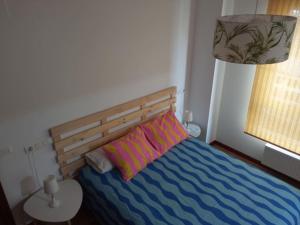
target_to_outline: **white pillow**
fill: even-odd
[[[98,172],[103,174],[113,169],[114,166],[113,165],[110,160],[109,160],[105,154],[105,153],[102,148],[99,148],[86,154],[85,157],[88,164]]]

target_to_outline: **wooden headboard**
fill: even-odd
[[[84,117],[70,121],[54,127],[50,129],[50,135],[53,140],[53,144],[54,148],[57,153],[57,159],[60,166],[60,170],[64,178],[73,176],[85,163],[84,154],[101,146],[127,133],[132,128],[146,121],[163,114],[169,110],[175,111],[176,95],[176,87],[171,87],[140,98],[118,105],[102,111],[94,113]]]

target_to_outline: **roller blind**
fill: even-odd
[[[286,149],[295,153],[300,154],[300,24],[298,19],[289,59],[283,63],[268,65],[257,66],[248,112],[245,133],[246,133]],[[299,13],[300,7],[300,0],[269,0],[268,13],[270,14],[293,15]]]

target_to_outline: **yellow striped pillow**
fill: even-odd
[[[147,140],[142,130],[138,127],[137,127],[127,135],[107,144],[103,148],[107,156],[118,169],[121,173],[124,180],[128,181],[136,175],[140,171],[147,166],[147,164],[151,162],[160,156],[158,152],[154,150],[150,143]]]
[[[146,137],[151,144],[160,154],[164,154],[167,151],[172,147],[188,137],[188,135],[186,131],[181,124],[177,119],[175,115],[172,111],[170,111],[165,114],[155,119],[140,126],[144,132]]]

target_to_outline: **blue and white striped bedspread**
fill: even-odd
[[[225,154],[195,139],[190,139],[179,144],[162,157],[150,165],[129,182],[124,182],[116,169],[103,175],[99,174],[86,165],[81,171],[80,180],[85,192],[85,201],[95,215],[106,225],[123,225],[127,224],[138,225],[193,225],[206,224],[219,225],[223,224],[238,225],[253,225],[264,224],[281,225],[285,224],[300,225],[300,191],[263,172]]]

